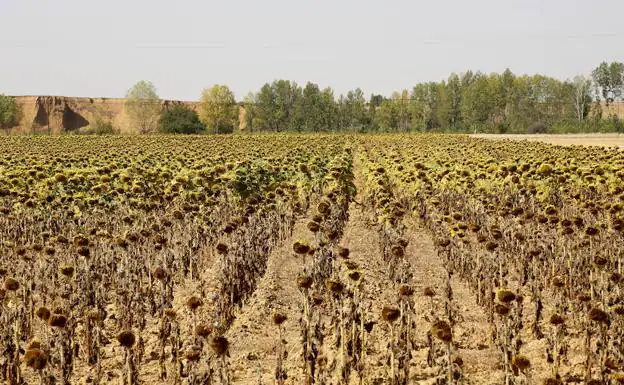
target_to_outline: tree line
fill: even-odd
[[[360,87],[338,96],[330,87],[321,89],[317,84],[310,82],[302,86],[293,81],[280,79],[263,85],[257,92],[251,92],[239,101],[227,85],[215,85],[203,90],[196,106],[174,105],[164,109],[152,82],[140,81],[126,93],[125,110],[138,132],[197,133],[231,133],[237,130],[248,132],[319,132],[323,131],[390,132],[422,131],[524,133],[590,131],[624,131],[622,120],[609,106],[617,100],[621,100],[624,93],[624,64],[619,62],[603,62],[593,70],[591,76],[578,76],[571,80],[563,81],[543,75],[516,75],[508,69],[501,73],[488,74],[470,71],[460,74],[452,74],[444,81],[419,83],[410,89],[404,89],[387,96],[374,94],[366,96]],[[0,96],[0,126],[5,127],[18,121],[19,109],[9,98]],[[109,122],[98,121],[96,132],[111,132],[113,128]]]
[[[592,130],[623,130],[619,116],[608,116],[602,109],[621,97],[624,86],[624,63],[600,63],[590,77],[580,76],[564,81],[542,75],[516,75],[509,70],[499,73],[487,74],[469,71],[462,74],[452,74],[445,81],[420,83],[411,88],[395,92],[389,97],[374,94],[367,98],[359,87],[335,98],[332,88],[321,89],[312,82],[302,87],[288,80],[278,80],[266,84],[256,93],[249,93],[241,103],[245,112],[241,126],[250,131],[397,131],[506,132]]]
[[[220,85],[204,91],[198,109],[200,117],[210,127],[217,127],[217,132],[232,131],[236,127],[248,132],[264,131],[275,132],[289,131],[302,132],[334,131],[379,132],[431,131],[520,133],[525,132],[624,131],[624,126],[619,116],[607,113],[609,107],[615,100],[621,100],[624,86],[624,64],[617,62],[609,63],[603,62],[588,76],[578,76],[571,80],[563,81],[543,75],[517,75],[508,70],[501,73],[486,74],[479,72],[468,71],[462,74],[451,74],[446,81],[419,83],[410,90],[406,89],[394,93],[388,97],[374,94],[367,97],[361,89],[357,88],[337,97],[331,88],[321,89],[317,84],[309,82],[303,86],[288,80],[278,80],[264,84],[256,93],[249,93],[238,103],[227,86]],[[230,113],[226,105],[231,105],[235,111]],[[216,116],[222,116],[217,125]]]

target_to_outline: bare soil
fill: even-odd
[[[291,245],[295,239],[306,239],[310,233],[305,226],[305,221],[300,221],[296,225],[291,239],[285,241],[283,246],[272,253],[269,259],[267,272],[249,303],[243,308],[227,335],[232,342],[232,360],[233,382],[237,384],[274,384],[274,371],[277,360],[278,328],[272,324],[272,315],[278,310],[288,316],[282,337],[286,341],[288,356],[285,365],[289,378],[286,384],[301,384],[302,367],[299,321],[302,297],[296,286],[296,278],[301,269],[301,261],[293,255]],[[350,250],[350,260],[358,264],[364,276],[363,288],[365,308],[369,309],[372,317],[378,318],[384,305],[396,304],[397,289],[388,278],[387,263],[382,259],[377,231],[359,203],[352,203],[348,222],[341,244]],[[456,332],[458,352],[465,362],[464,375],[468,378],[483,378],[484,382],[476,381],[471,383],[490,384],[492,379],[500,377],[502,373],[496,367],[497,359],[496,352],[479,337],[487,335],[486,317],[482,309],[476,305],[474,296],[469,289],[457,279],[453,279],[452,286],[463,319]],[[412,221],[409,225],[409,243],[407,253],[414,278],[412,283],[416,292],[420,293],[426,287],[431,287],[438,293],[443,293],[445,270],[435,252],[429,234]],[[437,373],[426,365],[427,352],[426,335],[430,323],[424,319],[431,305],[428,297],[420,296],[416,298],[416,309],[423,309],[417,321],[418,344],[412,360],[412,383],[433,384]],[[367,358],[368,374],[364,384],[384,384],[386,379],[387,344],[389,340],[389,330],[380,321],[369,335]],[[436,314],[442,314],[442,303],[435,299]]]

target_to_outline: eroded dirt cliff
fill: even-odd
[[[43,132],[50,133],[79,132],[86,129],[97,120],[111,122],[116,130],[120,132],[132,132],[132,126],[124,111],[125,99],[117,98],[90,98],[55,96],[14,96],[18,103],[22,106],[23,116],[18,127],[14,131],[36,133]],[[168,100],[163,100],[161,103],[163,110],[173,105],[184,104],[195,108],[197,102],[188,102]]]

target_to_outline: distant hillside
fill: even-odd
[[[111,122],[115,128],[121,132],[132,132],[133,130],[123,108],[125,99],[121,98],[97,98],[50,96],[13,96],[23,108],[23,117],[19,125],[14,131],[26,133],[30,132],[34,133],[43,132],[51,133],[78,132],[99,118]],[[170,106],[182,104],[195,108],[199,102],[164,100],[161,103],[164,110]]]

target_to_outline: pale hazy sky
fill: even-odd
[[[562,79],[589,72],[601,61],[624,60],[624,0],[314,0],[248,0],[226,1],[191,0],[0,0],[0,93],[11,94],[120,97],[138,80],[145,79],[154,82],[162,98],[197,100],[201,89],[216,83],[229,85],[238,98],[277,78],[294,80],[303,85],[308,81],[333,87],[337,95],[359,86],[367,93],[389,94],[396,89],[411,88],[416,82],[445,79],[452,72],[462,72],[469,69],[498,73],[508,67],[516,73],[543,73]]]

